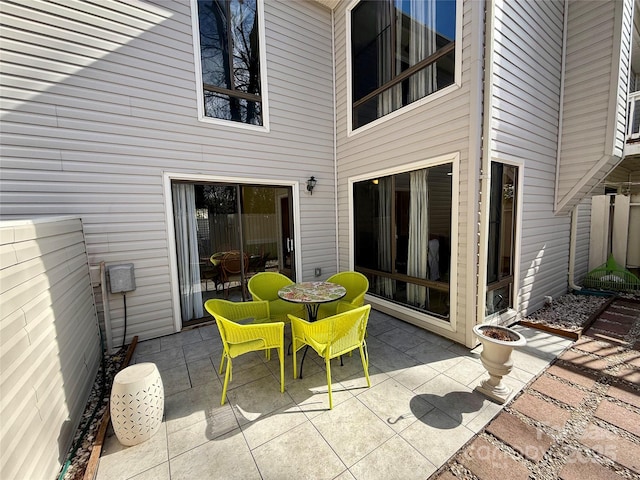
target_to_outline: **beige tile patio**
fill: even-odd
[[[485,368],[484,368],[479,360],[474,360],[467,358],[462,358],[462,360],[445,371],[444,374],[449,377],[464,385],[474,388],[476,379],[480,376],[487,373]]]
[[[239,428],[215,440],[209,441],[170,460],[171,480],[211,479],[216,478],[228,480],[243,480],[260,479],[261,475],[257,468],[250,451]]]
[[[355,396],[357,396],[369,390],[363,371],[361,366],[361,371],[355,373],[349,377],[340,380],[340,383]],[[371,387],[375,386],[385,381],[391,377],[387,374],[375,366],[369,365],[369,375]]]
[[[294,379],[286,384],[286,391],[306,415],[309,419],[324,412],[329,409],[328,391],[325,372],[323,371],[310,376],[305,375],[303,379]],[[332,381],[332,395],[334,408],[338,405],[347,400],[353,398],[353,393],[340,382]]]
[[[414,358],[417,362],[429,365],[432,368],[440,372],[444,372],[458,363],[462,361],[463,357],[438,345],[427,342],[406,351],[406,354]]]
[[[414,390],[423,384],[437,376],[440,375],[440,372],[425,364],[420,364],[413,367],[406,369],[394,376],[394,379],[410,390]]]
[[[160,338],[156,338],[154,339],[146,340],[138,343],[136,346],[135,353],[133,359],[135,360],[139,356],[149,355],[150,354],[160,352],[161,346]],[[137,364],[138,362],[133,361]]]
[[[167,440],[169,451],[169,458],[172,458],[207,442],[218,438],[238,428],[239,424],[230,405],[226,404],[223,406],[218,406],[209,410],[210,414],[203,420],[188,425],[183,428],[167,433]]]
[[[182,347],[186,362],[190,362],[199,359],[206,358],[213,355],[219,359],[223,349],[221,343],[217,343],[210,339],[207,339],[185,345]]]
[[[391,376],[396,375],[407,369],[420,364],[416,359],[389,345],[374,338],[368,338],[367,342],[370,360],[370,364],[374,365]]]
[[[181,347],[185,345],[201,342],[203,340],[200,334],[200,329],[188,329],[172,335],[168,335],[160,338],[161,348],[162,350],[166,350],[177,347]]]
[[[377,448],[394,435],[393,429],[362,404],[359,400],[354,397],[328,411],[311,419],[311,421],[344,463],[349,467]]]
[[[401,436],[396,435],[390,439],[350,468],[353,478],[360,480],[386,480],[391,479],[414,480],[424,480],[436,471],[436,466],[430,462]]]
[[[191,384],[188,373],[186,364],[180,364],[173,368],[165,369],[160,372],[164,390],[165,397],[191,388]]]
[[[466,424],[479,414],[480,412],[490,401],[484,396],[470,388],[454,380],[443,374],[441,374],[413,391],[423,399],[423,400],[449,415],[452,419],[460,424]]]
[[[140,444],[128,447],[121,445],[111,427],[103,445],[100,461],[100,467],[97,473],[96,480],[127,479],[146,471],[163,463],[168,460],[168,451],[166,439],[166,425],[164,421],[157,432],[148,440]]]
[[[309,420],[302,424],[253,450],[252,453],[259,470],[264,480],[277,480],[298,478],[302,479],[327,480],[332,479],[344,472],[347,468]]]
[[[573,341],[568,338],[556,335],[551,335],[543,331],[518,325],[511,327],[524,336],[527,340],[527,345],[519,349],[521,350],[548,359],[552,359],[564,351]]]
[[[386,381],[369,389],[358,396],[358,399],[390,427],[396,432],[400,432],[429,411],[435,407],[428,403],[398,382],[395,378],[391,378]]]
[[[222,386],[213,382],[193,387],[191,389],[180,392],[165,398],[165,419],[167,426],[167,432],[172,433],[207,419],[207,418],[216,416],[221,408],[220,401],[222,390]]]
[[[249,446],[252,450],[283,434],[299,425],[308,421],[307,417],[297,405],[291,403],[269,414],[262,416],[254,421],[243,425],[242,430],[246,440]]]
[[[280,381],[270,373],[268,375],[245,384],[227,392],[228,404],[232,407],[240,425],[244,425],[251,422],[257,421],[275,411],[293,403],[291,396],[286,392],[280,393]]]
[[[440,409],[435,408],[399,434],[404,439],[426,457],[433,465],[440,466],[445,462],[463,445],[474,435],[473,431],[462,425]]]
[[[165,370],[171,369],[186,363],[183,351],[181,347],[175,347],[168,349],[146,354],[135,354],[135,363],[151,362],[156,364],[157,368],[161,372]]]
[[[356,480],[349,470],[345,470],[343,473],[336,477],[335,478],[334,480]]]
[[[332,361],[334,410],[329,410],[324,360],[312,351],[306,356],[303,379],[293,379],[292,356],[285,356],[285,394],[279,392],[279,363],[275,351],[268,361],[262,352],[239,356],[233,362],[233,378],[229,385],[227,404],[220,406],[223,377],[217,374],[221,348],[217,326],[207,325],[179,338],[140,342],[135,361],[152,361],[159,365],[165,388],[165,420],[161,431],[152,440],[128,449],[121,447],[113,435],[103,453],[98,478],[126,478],[171,480],[187,478],[253,478],[274,479],[301,478],[353,480],[384,478],[427,478],[476,432],[480,431],[503,407],[472,390],[487,375],[479,359],[480,347],[471,350],[413,326],[376,312],[369,329],[368,343],[372,386],[367,388],[359,353]],[[523,333],[530,341],[526,349],[514,352],[515,368],[504,380],[516,392],[537,375],[566,344],[553,336],[524,329]]]
[[[212,361],[210,357],[195,360],[187,363],[186,367],[188,371],[188,376],[192,386],[196,386],[212,382],[219,384],[221,381],[218,376],[217,372],[213,365]]]
[[[159,465],[143,472],[130,478],[132,480],[170,480],[171,478],[169,464],[168,460]]]
[[[401,350],[408,350],[426,342],[426,340],[420,335],[415,332],[409,331],[399,327],[396,327],[377,336],[377,339]]]
[[[531,349],[527,350],[523,350],[522,348],[513,349],[512,356],[513,363],[519,368],[535,375],[539,373],[556,357],[550,354],[543,357],[536,354]]]

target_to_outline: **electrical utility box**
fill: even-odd
[[[135,290],[136,286],[135,284],[134,267],[132,263],[129,264],[113,265],[107,267],[107,270],[109,278],[109,288],[111,293],[116,293],[129,292]]]

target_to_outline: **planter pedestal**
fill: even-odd
[[[506,327],[493,326],[485,324],[483,325],[476,325],[473,330],[482,344],[483,348],[480,358],[483,365],[489,374],[489,378],[482,381],[475,389],[476,390],[501,404],[505,403],[512,391],[501,379],[510,373],[513,367],[513,361],[510,356],[514,348],[526,345],[526,340],[522,335],[515,331]],[[488,328],[495,328],[506,331],[513,340],[511,341],[505,341],[491,338],[482,334],[482,330]]]

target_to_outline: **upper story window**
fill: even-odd
[[[264,105],[261,83],[261,44],[264,35],[261,34],[259,0],[197,0],[197,25],[194,29],[199,45],[200,66],[202,94],[199,98],[201,103],[203,116],[253,125],[263,125]]]
[[[350,23],[351,31],[352,112],[352,129],[356,129],[454,83],[456,64],[456,0],[361,0],[351,11]]]

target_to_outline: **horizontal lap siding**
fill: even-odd
[[[266,1],[265,13],[270,132],[253,131],[197,121],[197,104],[190,2],[103,3],[31,2],[25,6],[13,1],[3,2],[2,83],[2,214],[4,218],[68,214],[83,217],[90,264],[134,262],[137,288],[127,296],[127,333],[145,339],[174,332],[170,279],[169,237],[167,232],[163,172],[301,182],[314,174],[319,181],[313,197],[302,193],[300,200],[302,238],[297,243],[303,258],[302,275],[311,278],[314,266],[335,269],[335,241],[331,27],[329,11],[314,2]],[[109,296],[115,345],[122,341],[124,313],[121,295]]]
[[[81,417],[100,362],[101,348],[96,311],[93,299],[81,219],[58,219],[34,222],[0,222],[0,251],[2,262],[0,272],[0,300],[2,314],[0,320],[0,362],[2,366],[0,373],[0,436],[3,440],[3,453],[0,465],[0,478],[53,478],[59,471]]]
[[[594,2],[570,1],[569,8],[562,143],[556,208],[566,211],[594,188],[615,165],[621,155],[625,137],[626,95],[630,64],[632,2],[626,0]]]
[[[474,264],[473,247],[467,244],[469,221],[469,199],[474,197],[467,186],[470,142],[470,122],[478,119],[470,119],[470,89],[476,87],[471,85],[471,34],[472,2],[463,2],[462,53],[462,86],[440,98],[403,113],[366,131],[347,137],[347,90],[348,86],[346,49],[348,40],[346,36],[346,8],[350,2],[342,2],[335,11],[336,59],[338,202],[339,222],[339,248],[341,269],[349,266],[348,181],[351,177],[458,152],[460,156],[460,197],[452,200],[458,203],[458,238],[451,241],[458,243],[458,257],[451,260],[458,263],[457,288],[457,307],[457,332],[438,331],[462,343],[465,342],[466,318],[475,313],[475,305],[466,305],[466,295],[467,275],[472,271],[467,266]],[[475,203],[472,208],[477,209]]]
[[[492,103],[490,140],[493,161],[521,163],[523,178],[520,259],[520,287],[518,293],[518,310],[524,315],[542,306],[545,295],[558,296],[566,291],[566,276],[568,265],[569,217],[554,217],[553,209],[558,132],[562,43],[563,1],[536,2],[515,1],[503,1],[495,3],[494,32],[494,82]]]

